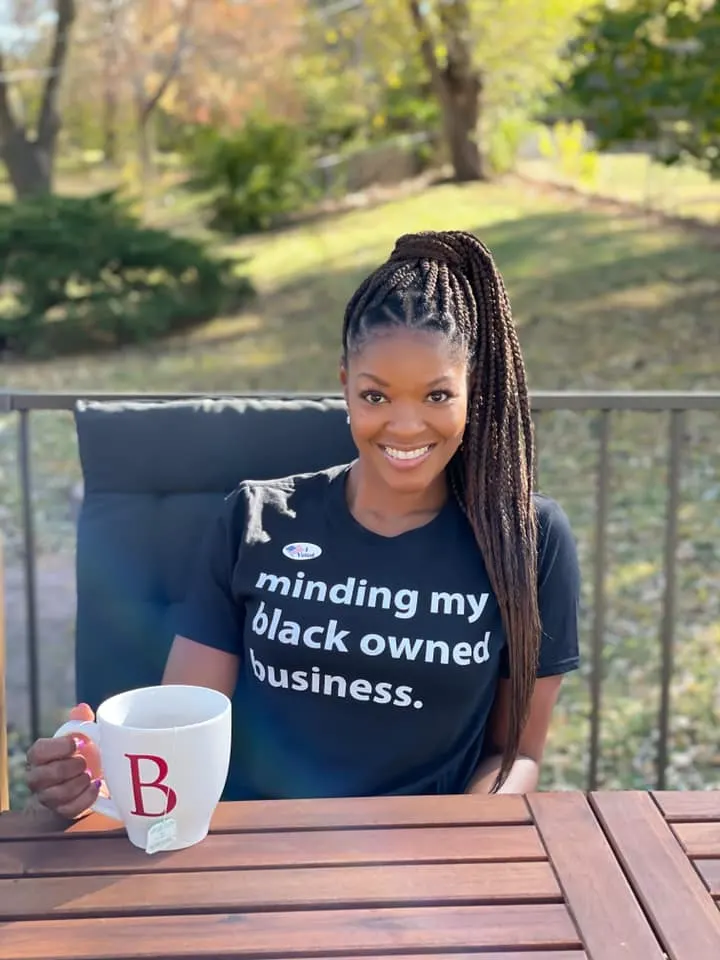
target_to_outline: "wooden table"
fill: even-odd
[[[720,824],[720,791],[714,792],[660,792],[651,796],[647,794],[599,793],[591,796],[591,802],[618,858],[635,892],[658,933],[670,958],[720,957]]]
[[[131,846],[117,824],[94,815],[65,829],[48,815],[0,814],[0,960],[119,960],[199,958],[364,958],[488,960],[712,960],[720,959],[720,913],[716,905],[720,859],[720,794],[567,793],[510,797],[443,797],[289,801],[219,805],[208,839],[191,849],[150,856]]]

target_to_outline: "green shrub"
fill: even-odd
[[[14,354],[38,357],[97,349],[108,349],[161,337],[210,318],[245,301],[253,291],[248,280],[235,275],[236,262],[215,258],[197,241],[142,226],[115,191],[88,197],[39,197],[0,207],[0,337]]]
[[[29,797],[29,792],[26,782],[26,771],[25,764],[26,754],[30,744],[27,737],[23,737],[16,729],[11,726],[8,730],[8,754],[7,761],[8,765],[10,796],[10,809],[22,809]],[[5,758],[0,757],[0,762],[4,762]]]
[[[536,126],[525,113],[519,110],[507,109],[489,118],[486,127],[484,143],[487,161],[492,174],[503,175],[515,171],[523,142],[536,130]]]
[[[222,232],[237,235],[268,229],[290,214],[301,210],[314,195],[312,180],[313,171],[310,153],[301,130],[293,125],[256,118],[250,118],[241,130],[227,137],[211,127],[199,128],[191,138],[187,154],[191,175],[187,185],[190,189],[208,192],[212,215],[209,226]]]
[[[542,155],[553,164],[566,179],[578,181],[585,186],[591,187],[596,184],[599,168],[599,157],[596,151],[589,149],[586,145],[587,131],[581,120],[574,120],[570,122],[559,121],[550,129],[544,126],[540,128],[539,148]]]

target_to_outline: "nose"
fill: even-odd
[[[417,406],[408,404],[402,405],[394,404],[391,417],[387,425],[388,432],[399,442],[411,442],[425,432],[425,423],[420,411]]]

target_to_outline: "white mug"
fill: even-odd
[[[207,835],[213,813],[220,799],[228,775],[231,741],[231,701],[223,694],[209,688],[185,685],[164,685],[136,689],[115,695],[101,703],[96,712],[96,722],[69,720],[56,731],[55,737],[76,734],[94,742],[99,750],[108,797],[99,796],[92,807],[94,811],[124,823],[129,840],[136,846],[153,853],[154,849],[181,849],[202,841]]]

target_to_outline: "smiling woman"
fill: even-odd
[[[357,469],[350,485],[356,514],[364,512],[366,506],[355,498],[356,489],[371,487],[381,480],[386,486],[379,515],[371,508],[366,520],[379,525],[416,524],[428,510],[431,514],[445,499],[447,486],[444,471],[461,446],[467,422],[468,404],[468,359],[466,353],[453,345],[440,333],[391,326],[380,331],[360,349],[356,347],[348,352],[341,371],[353,434],[360,455]],[[360,478],[366,473],[370,474],[360,483]]]
[[[503,281],[487,248],[471,234],[449,232],[402,235],[388,261],[362,283],[344,312],[340,371],[357,458],[316,473],[242,483],[227,499],[199,552],[192,590],[176,614],[176,634],[163,682],[207,685],[234,697],[243,737],[235,750],[225,795],[228,799],[535,790],[548,729],[563,675],[578,666],[577,627],[579,576],[574,540],[564,513],[554,501],[532,490],[533,434],[524,367]],[[74,745],[39,741],[31,752],[30,784],[43,802],[69,817],[84,811],[98,790],[70,764]]]

